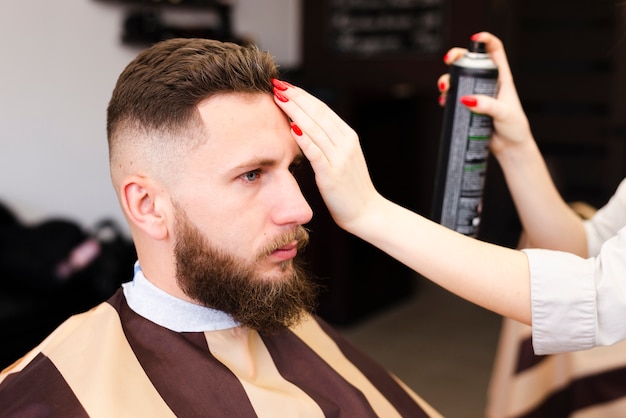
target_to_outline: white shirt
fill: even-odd
[[[585,222],[589,254],[592,258],[586,259],[564,252],[535,249],[524,250],[528,257],[530,266],[533,342],[535,355],[588,349],[598,345],[610,345],[626,338],[626,180],[623,180],[609,203],[595,213],[593,218]]]

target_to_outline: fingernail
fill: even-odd
[[[276,89],[283,91],[287,90],[288,86],[286,83],[281,81],[277,79],[272,79],[271,81],[275,88]]]
[[[474,41],[478,40],[478,39],[480,35],[480,33],[477,33],[473,34],[470,38],[470,40]]]
[[[445,96],[441,95],[438,97],[438,101],[439,105],[443,106],[445,103]]]
[[[477,99],[473,97],[466,96],[462,96],[460,99],[460,102],[469,107],[473,107],[477,105]]]
[[[440,82],[439,85],[439,90],[442,91],[444,90],[446,86],[444,82]]]
[[[443,61],[447,63],[449,55],[449,53],[446,53],[443,58]]]
[[[302,136],[302,132],[300,128],[293,122],[290,123],[291,128],[296,135],[298,136]]]
[[[279,101],[283,102],[287,102],[289,101],[287,97],[280,93],[280,91],[275,88],[273,90],[275,96]]]

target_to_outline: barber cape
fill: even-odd
[[[189,303],[165,294],[144,278],[139,271],[133,282],[126,284],[107,301],[87,312],[69,318],[36,348],[0,374],[0,415],[38,417],[222,417],[420,417],[440,415],[395,377],[361,352],[319,318],[312,315],[297,326],[267,337],[235,323],[224,313]]]

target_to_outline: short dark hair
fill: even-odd
[[[123,133],[125,129],[146,134],[159,133],[172,138],[200,121],[197,106],[200,102],[216,94],[231,93],[256,93],[272,91],[271,79],[279,76],[278,68],[272,56],[253,45],[244,46],[232,43],[200,38],[184,38],[162,41],[143,51],[124,69],[117,82],[107,109],[107,132],[110,156],[115,153],[118,142],[128,140]]]

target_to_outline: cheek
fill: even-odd
[[[241,260],[255,260],[257,253],[263,246],[267,239],[258,218],[253,216],[249,217],[233,214],[219,219],[215,218],[211,220],[211,226],[205,229],[205,236],[215,247],[219,248]]]
[[[210,197],[196,196],[188,199],[189,206],[188,213],[191,221],[212,245],[240,259],[251,260],[256,259],[257,254],[267,243],[268,239],[274,237],[270,228],[270,209],[256,199],[233,199],[233,191],[228,194],[214,194]]]

